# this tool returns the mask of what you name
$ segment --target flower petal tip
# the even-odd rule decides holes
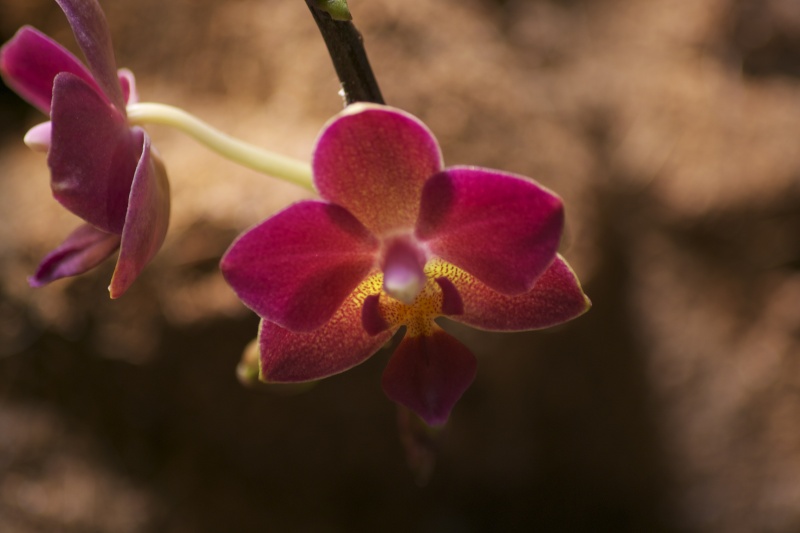
[[[107,290],[108,290],[110,299],[115,300],[122,296],[127,289],[127,287],[121,289],[115,287],[112,278],[112,283],[108,286]]]
[[[98,265],[113,253],[119,245],[119,236],[104,232],[87,224],[78,227],[78,228],[65,239],[63,243],[49,253],[41,262],[33,276],[28,278],[29,286],[34,287],[41,287],[62,278],[75,276],[84,273]]]
[[[584,303],[585,307],[582,314],[587,312],[591,309],[593,304],[589,297],[585,294],[584,293],[584,298],[585,302]]]
[[[40,288],[48,284],[49,282],[41,280],[34,275],[33,276],[29,276],[27,277],[27,281],[30,287],[35,288]]]
[[[24,136],[23,141],[31,150],[38,152],[47,153],[49,150],[51,145],[52,129],[52,123],[48,121],[32,127]]]
[[[262,380],[260,365],[260,360],[261,356],[258,338],[255,338],[247,345],[243,352],[242,357],[236,368],[236,374],[238,379],[241,384],[247,387],[256,387]]]

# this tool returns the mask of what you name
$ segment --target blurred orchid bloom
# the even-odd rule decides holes
[[[583,313],[591,306],[572,270],[556,252],[563,228],[563,210],[560,198],[526,178],[477,167],[444,167],[438,143],[429,130],[416,118],[400,110],[372,104],[352,104],[325,126],[316,144],[312,164],[315,185],[324,201],[304,201],[293,205],[246,232],[234,242],[221,261],[223,275],[243,302],[262,317],[259,335],[261,380],[269,382],[299,382],[318,379],[347,370],[372,356],[403,325],[407,333],[386,367],[381,383],[387,395],[433,425],[446,423],[452,408],[474,379],[477,361],[468,349],[433,322],[441,315],[477,328],[502,331],[541,329],[564,322]]]
[[[50,121],[35,127],[26,134],[25,142],[33,148],[47,152],[53,195],[62,205],[85,221],[58,247],[46,256],[28,282],[37,287],[61,278],[81,274],[96,266],[119,249],[119,256],[109,289],[112,299],[122,295],[160,248],[166,235],[170,210],[169,189],[165,169],[144,130],[127,124],[126,105],[137,102],[134,75],[126,69],[117,70],[106,19],[96,0],[56,0],[64,12],[88,64],[88,68],[63,47],[34,28],[24,26],[0,51],[0,72],[6,84],[31,104],[50,116]]]

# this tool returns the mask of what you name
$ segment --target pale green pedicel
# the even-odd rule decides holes
[[[268,151],[230,136],[218,130],[182,109],[159,103],[135,103],[126,107],[129,124],[134,125],[157,124],[174,127],[189,135],[202,144],[230,160],[257,171],[303,187],[315,192],[310,164],[285,156]]]

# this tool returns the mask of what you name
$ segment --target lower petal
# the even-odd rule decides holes
[[[481,329],[499,331],[519,331],[540,329],[553,326],[570,320],[586,312],[592,304],[584,293],[578,280],[571,268],[562,257],[557,256],[548,269],[538,278],[530,291],[519,295],[511,296],[497,292],[466,272],[448,263],[442,261],[433,267],[441,275],[450,280],[457,290],[463,302],[463,312],[449,317],[454,320]]]
[[[391,336],[390,331],[376,336],[370,336],[359,327],[344,331],[325,326],[311,332],[294,332],[263,319],[260,335],[261,365],[261,380],[271,383],[290,383],[316,380],[343,372],[363,362],[379,350]]]
[[[166,235],[169,220],[170,208],[169,186],[165,169],[159,158],[152,152],[149,136],[143,133],[142,153],[136,169],[131,187],[125,223],[123,230],[119,257],[109,289],[111,298],[117,298],[125,292],[160,248]]]
[[[477,370],[477,364],[474,356],[463,344],[436,326],[431,335],[408,336],[402,341],[386,367],[382,380],[383,389],[389,398],[413,411],[430,425],[440,425],[446,422],[453,407],[473,381]]]
[[[59,279],[81,274],[95,267],[112,254],[120,244],[120,236],[102,231],[88,224],[83,224],[67,237],[63,243],[47,255],[40,264],[34,275],[28,279],[30,285],[34,287],[40,287]]]
[[[299,382],[319,379],[348,370],[364,361],[376,352],[392,335],[397,328],[371,335],[364,330],[361,321],[362,306],[366,297],[380,288],[380,281],[373,276],[358,286],[333,315],[331,319],[315,330],[308,332],[291,331],[267,320],[262,320],[259,339],[261,358],[261,380],[268,382]]]

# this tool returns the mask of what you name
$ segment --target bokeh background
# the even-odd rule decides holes
[[[569,221],[562,252],[574,266],[595,306],[587,315],[554,330],[508,335],[449,328],[479,355],[479,375],[435,440],[436,466],[424,487],[407,464],[395,408],[379,389],[387,352],[305,391],[245,388],[236,381],[235,366],[258,324],[219,277],[217,261],[237,233],[308,193],[230,164],[167,128],[148,128],[170,172],[174,215],[165,247],[127,295],[115,302],[106,298],[113,260],[88,275],[33,291],[25,282],[40,258],[79,223],[51,198],[44,158],[21,145],[23,132],[44,118],[2,86],[0,105],[0,532],[323,532],[381,531],[800,532],[800,2],[789,0],[350,0],[386,101],[420,116],[439,137],[447,163],[496,167],[534,177],[564,197]],[[229,133],[299,158],[308,158],[319,127],[341,108],[338,84],[315,26],[303,0],[105,0],[119,64],[136,72],[142,99],[180,105]],[[32,24],[76,50],[65,18],[52,0],[0,0],[0,38],[7,41],[21,24]]]

